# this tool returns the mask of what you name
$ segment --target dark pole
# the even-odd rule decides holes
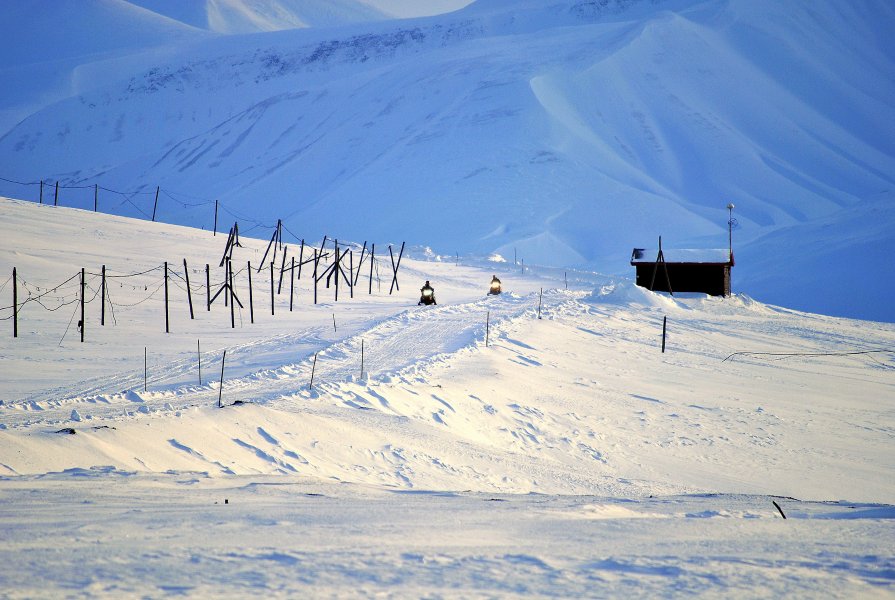
[[[166,333],[169,333],[169,315],[168,304],[169,300],[168,287],[168,264],[165,260],[164,267],[164,279],[165,301],[165,313],[166,329]]]
[[[353,252],[349,249],[349,269],[350,273],[349,278],[350,298],[353,298],[354,277],[353,266]]]
[[[16,338],[18,334],[17,317],[18,313],[17,300],[17,274],[16,269],[14,266],[12,275],[13,285],[13,311],[14,333],[14,338]]]
[[[663,318],[662,341],[662,345],[661,349],[663,354],[665,352],[666,338],[666,334],[667,316],[664,316]]]
[[[314,255],[314,268],[312,276],[314,283],[314,304],[317,305],[317,283],[318,285],[317,274],[318,268],[319,256],[316,249],[313,249]]]
[[[486,318],[486,348],[489,344],[490,324],[490,311],[487,311]]]
[[[541,288],[539,298],[538,311],[537,315],[539,320],[540,318],[541,320],[541,308],[542,302],[543,288]]]
[[[224,369],[226,357],[226,348],[223,354],[222,361],[221,374],[219,390],[219,408],[223,407],[222,406],[222,389],[223,383]]]
[[[58,204],[58,198],[59,184],[58,179],[55,184],[54,205],[55,206],[59,205]]]
[[[302,238],[301,243],[300,249],[299,264],[299,268],[297,276],[300,281],[303,261],[304,240]]]
[[[183,259],[185,274],[185,278],[187,290],[188,300],[190,312],[191,320],[194,320],[194,312],[193,305],[191,297],[191,291],[189,279],[187,262],[185,258]]]
[[[211,302],[210,285],[210,268],[208,262],[206,265],[206,277],[207,299],[207,311],[210,311]]]
[[[281,269],[278,284],[277,292],[278,296],[281,293],[284,274],[285,262],[288,249],[287,245],[283,250],[283,254],[281,262]]]
[[[309,386],[309,390],[312,389],[317,359],[317,353],[315,353],[312,366],[312,371]]]
[[[253,309],[253,290],[251,274],[251,268],[250,261],[247,261],[248,276],[249,286],[249,294],[250,316],[250,322],[254,324]]]
[[[275,312],[275,307],[274,302],[275,298],[274,291],[274,263],[275,262],[271,261],[270,266],[270,278],[271,300],[271,306],[272,316]]]
[[[155,199],[152,217],[152,221],[154,222],[155,221],[157,205],[159,193],[160,188],[157,185],[157,190],[155,195]]]
[[[233,296],[233,277],[231,260],[228,257],[226,271],[226,281],[228,292],[225,296],[225,301],[228,295],[230,296],[229,303],[230,303],[231,321],[231,328],[235,329],[235,302]]]
[[[85,270],[86,269],[82,268],[81,275],[81,318],[81,336],[80,340],[83,344],[84,340],[85,320]]]
[[[339,277],[341,270],[341,264],[342,256],[341,256],[337,240],[336,239],[335,250],[335,261],[333,265],[333,269],[332,273],[335,274],[335,301],[338,302],[339,288]]]
[[[375,259],[375,244],[371,242],[370,265],[369,290],[368,293],[370,296],[372,293],[372,282],[373,274]]]
[[[40,182],[39,205],[40,204],[42,204],[43,195],[43,191],[44,183],[42,179]]]
[[[94,212],[97,212],[98,202],[98,184],[95,184],[94,208]]]
[[[295,260],[294,255],[291,259],[290,280],[290,312],[292,312],[293,308],[294,293],[295,271]]]
[[[216,198],[215,202],[214,221],[213,235],[216,236],[216,232],[218,219],[218,201]]]
[[[101,297],[101,326],[104,326],[105,309],[106,287],[106,266],[102,265]]]

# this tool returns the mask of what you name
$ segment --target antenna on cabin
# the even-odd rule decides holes
[[[736,206],[732,203],[728,203],[727,208],[729,212],[728,228],[729,230],[729,256],[732,257],[732,231],[733,227],[737,224],[735,219],[732,216],[732,211]]]

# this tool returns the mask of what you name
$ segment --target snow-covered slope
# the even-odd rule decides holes
[[[887,1],[782,3],[765,0],[720,0],[512,2],[481,0],[458,12],[422,19],[216,38],[185,55],[127,74],[128,81],[78,95],[39,111],[0,138],[4,177],[25,183],[45,179],[88,188],[95,184],[125,192],[169,191],[157,210],[164,221],[210,227],[214,198],[248,219],[270,224],[278,218],[317,236],[402,238],[446,252],[518,254],[530,264],[587,265],[604,272],[625,273],[631,247],[653,244],[660,234],[668,246],[725,246],[728,202],[736,204],[734,287],[765,300],[837,314],[895,321],[892,304],[879,302],[892,292],[893,262],[866,260],[868,248],[892,244],[891,200],[895,155],[891,101],[895,96],[895,55],[888,34],[895,25],[895,11]],[[130,197],[139,209],[113,195],[110,210],[135,215],[151,213],[152,194]],[[92,189],[65,191],[63,204],[92,206]],[[37,198],[37,187],[6,183],[1,190],[14,197]],[[813,247],[825,248],[797,261],[783,258]],[[857,295],[845,280],[859,280],[871,293]],[[873,232],[864,226],[880,215],[889,220]]]
[[[219,296],[207,310],[206,262],[212,291],[220,290],[225,236],[176,226],[0,198],[0,325],[0,576],[6,594],[21,595],[269,596],[334,595],[567,597],[627,594],[885,597],[892,590],[893,466],[895,326],[807,314],[758,303],[746,296],[669,298],[593,272],[564,272],[496,262],[476,265],[413,248],[404,254],[393,295],[386,241],[376,240],[376,263],[357,269],[358,246],[347,245],[358,286],[336,290],[321,280],[315,305],[309,263],[293,286],[287,273],[279,294],[280,265],[290,267],[299,247],[288,229],[272,263],[258,272],[271,232],[260,229],[233,251],[235,312]],[[418,284],[428,279],[436,286],[438,306],[416,307]],[[504,294],[487,298],[485,286],[495,272],[503,280]],[[13,267],[16,271],[18,337],[13,338]]]

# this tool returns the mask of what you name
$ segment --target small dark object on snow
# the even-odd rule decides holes
[[[781,508],[777,503],[777,502],[772,500],[772,502],[779,512],[783,518],[784,519],[786,519],[787,518]]]
[[[57,433],[68,434],[72,435],[76,434],[76,433],[75,429],[71,428],[63,428],[54,432]]]
[[[429,281],[427,280],[424,285],[421,289],[421,296],[418,305],[435,305],[437,304],[434,293],[434,288],[431,286]]]
[[[501,283],[500,279],[494,275],[491,280],[489,288],[488,295],[498,295],[502,293]]]
[[[224,504],[229,504],[229,500],[227,499],[225,499],[224,502]]]

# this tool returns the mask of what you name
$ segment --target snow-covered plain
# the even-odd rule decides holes
[[[9,597],[227,596],[476,597],[665,595],[891,597],[895,588],[895,453],[895,325],[807,314],[760,303],[749,298],[668,297],[634,287],[625,280],[587,272],[525,267],[474,256],[438,256],[425,248],[407,249],[391,296],[387,244],[400,248],[400,240],[378,240],[371,289],[367,259],[353,291],[321,287],[315,306],[306,264],[289,312],[289,276],[270,313],[270,266],[253,273],[254,324],[248,310],[247,260],[259,265],[271,235],[243,236],[233,256],[236,292],[246,307],[235,312],[236,328],[220,299],[206,311],[204,265],[210,262],[212,287],[220,285],[224,234],[20,201],[0,200],[4,228],[0,250],[0,512],[2,593]],[[87,272],[84,342],[80,342],[78,289],[80,268]],[[419,285],[428,278],[436,287],[438,306],[416,307]],[[18,338],[13,338],[11,268],[16,267],[18,288],[20,307]],[[100,266],[105,265],[109,282],[106,326],[101,326]],[[163,261],[169,262],[170,333],[165,334]],[[190,320],[182,259],[187,258],[196,319]],[[505,293],[495,298],[484,294],[492,273],[502,277]],[[290,259],[299,248],[290,231],[284,237]],[[667,352],[661,353],[662,318],[667,318]],[[144,348],[148,359],[148,382],[144,391]],[[218,386],[225,349],[223,388]]]
[[[895,261],[878,260],[895,241],[893,207],[895,62],[895,10],[889,0],[817,0],[809,3],[773,0],[487,0],[434,3],[429,17],[397,20],[384,18],[429,3],[271,0],[182,3],[177,0],[98,1],[5,2],[0,9],[4,49],[0,69],[6,83],[0,101],[0,194],[36,201],[39,181],[62,182],[61,204],[92,209],[94,186],[100,185],[100,211],[135,216],[152,214],[154,190],[161,186],[158,219],[210,229],[215,199],[239,216],[268,224],[282,218],[288,227],[319,237],[335,229],[348,238],[399,236],[442,253],[516,253],[530,264],[573,265],[614,275],[627,273],[631,247],[649,247],[661,234],[669,247],[727,247],[727,203],[736,204],[734,288],[762,301],[822,313],[895,322]]]

